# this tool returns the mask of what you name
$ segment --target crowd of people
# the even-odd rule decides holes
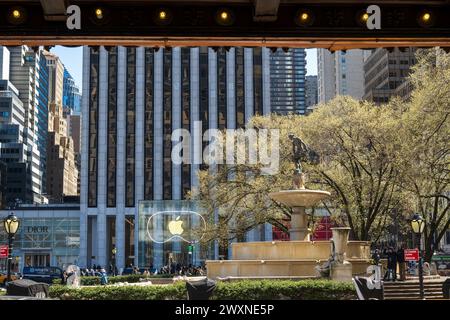
[[[391,246],[389,247],[385,247],[382,251],[377,248],[373,252],[372,257],[374,264],[378,265],[381,259],[383,258],[387,259],[387,269],[384,275],[383,281],[397,281],[397,267],[398,265],[399,276],[399,280],[404,281],[406,280],[406,265],[404,257],[404,247],[400,246],[397,250]]]
[[[112,275],[114,275],[111,266],[109,272],[106,272],[106,269],[99,265],[96,265],[94,264],[91,269],[87,268],[83,269],[80,270],[81,276],[101,276],[102,273],[106,273]],[[115,273],[118,274],[118,272]]]
[[[405,249],[403,245],[396,247],[392,245],[388,246],[382,246],[373,248],[372,260],[375,265],[379,265],[381,259],[386,259],[387,263],[386,268],[383,279],[385,281],[406,281],[406,274],[415,274],[418,264],[416,261],[405,261]]]
[[[194,276],[202,276],[206,275],[206,268],[204,265],[200,266],[186,265],[172,263],[164,266],[158,269],[158,268],[153,267],[153,265],[147,268],[139,268],[136,266],[130,265],[121,272],[118,271],[116,267],[110,266],[108,273],[101,265],[93,265],[92,268],[86,268],[80,270],[81,276],[101,276],[104,272],[108,275],[113,276],[121,274],[123,275],[132,274],[142,275],[147,276],[161,274],[167,275]]]
[[[194,266],[190,264],[188,266],[179,264],[170,264],[172,265],[167,265],[161,268],[160,267],[159,273],[162,274],[168,274],[184,276],[202,276],[206,275],[206,267],[204,266]]]

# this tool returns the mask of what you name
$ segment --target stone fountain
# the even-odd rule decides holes
[[[290,241],[254,242],[232,243],[232,260],[206,261],[208,278],[309,278],[318,276],[317,268],[326,263],[330,265],[330,279],[341,281],[351,281],[352,274],[360,274],[365,272],[370,262],[370,243],[363,241],[348,241],[349,228],[332,228],[333,236],[332,241],[310,241],[311,231],[308,227],[308,216],[305,209],[314,206],[331,196],[329,192],[321,190],[312,190],[305,187],[306,176],[300,162],[319,163],[318,155],[299,138],[289,134],[289,138],[293,141],[293,153],[296,166],[293,177],[293,189],[270,193],[271,199],[292,208],[290,235]]]

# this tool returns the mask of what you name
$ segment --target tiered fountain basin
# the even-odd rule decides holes
[[[310,278],[319,277],[315,266],[320,266],[328,260],[331,254],[331,241],[274,241],[272,242],[254,242],[232,243],[232,260],[210,260],[206,261],[208,278],[216,279],[229,277],[242,278]],[[346,253],[347,259],[352,265],[352,275],[365,274],[367,268],[370,264],[370,242],[360,241],[349,241]]]
[[[296,189],[294,190],[284,190],[277,192],[270,193],[269,195],[272,199],[285,205],[292,208],[301,207],[307,207],[307,208],[315,206],[319,202],[331,196],[330,192],[321,190],[301,189]]]
[[[292,208],[290,236],[290,241],[254,242],[232,243],[232,260],[206,261],[208,278],[215,278],[309,278],[320,277],[316,267],[321,266],[332,257],[332,241],[309,241],[311,232],[308,226],[308,216],[305,210],[330,197],[329,191],[305,189],[301,183],[300,189],[285,190],[268,194],[272,199],[287,206]],[[333,237],[336,237],[335,247],[338,252],[333,253],[340,261],[333,260],[331,279],[341,281],[351,281],[351,275],[365,274],[370,262],[370,242],[347,241],[349,228],[333,228]]]

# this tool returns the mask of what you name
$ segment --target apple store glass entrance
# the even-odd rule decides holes
[[[160,269],[165,266],[202,266],[206,260],[212,258],[212,245],[201,244],[205,222],[195,202],[184,200],[155,200],[153,201],[140,201],[139,206],[138,241],[138,261],[139,267],[144,268]]]

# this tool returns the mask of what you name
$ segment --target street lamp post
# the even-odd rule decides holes
[[[425,299],[424,289],[423,278],[423,259],[421,253],[421,237],[424,230],[425,225],[425,221],[419,214],[415,214],[412,219],[411,221],[411,225],[414,235],[418,235],[419,241],[418,245],[419,253],[419,277],[420,295],[421,299]]]
[[[113,268],[112,272],[115,277],[116,273],[116,271],[115,273],[116,267],[116,256],[117,250],[115,246],[114,246],[112,250],[112,256],[113,264]]]
[[[7,282],[11,281],[11,271],[12,255],[13,243],[15,235],[19,227],[20,223],[20,222],[16,216],[12,213],[7,217],[3,220],[5,230],[8,236],[8,250],[7,271]]]

